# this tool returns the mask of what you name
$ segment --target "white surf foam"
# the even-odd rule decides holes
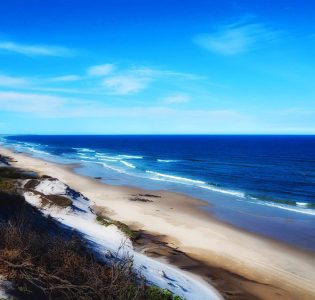
[[[125,159],[143,159],[143,156],[131,155],[118,155],[118,157]]]
[[[50,156],[51,154],[42,150],[35,149],[31,147],[28,147],[27,149],[32,152],[40,154],[42,154]]]
[[[148,173],[154,175],[154,177],[150,179],[152,179],[166,181],[168,181],[176,183],[186,183],[196,185],[205,184],[205,182],[197,180],[188,179],[188,178],[171,175],[169,175],[157,172],[147,170],[146,173]]]
[[[224,189],[219,188],[214,186],[208,185],[204,185],[199,187],[210,190],[216,192],[225,194],[230,195],[236,196],[240,198],[246,198],[246,195],[242,192],[232,190]]]
[[[272,207],[275,208],[289,211],[293,212],[298,213],[309,215],[314,215],[315,217],[315,211],[314,209],[306,208],[308,204],[306,203],[298,204],[299,202],[296,203],[297,206],[290,205],[267,201],[260,200],[257,198],[250,197],[253,199],[256,199],[256,201],[248,201],[251,203],[259,205]]]
[[[178,160],[163,159],[157,159],[158,162],[167,163],[178,162]]]
[[[119,161],[122,159],[118,156],[112,156],[100,153],[96,153],[95,156],[96,157],[101,160],[110,161]]]
[[[303,202],[296,202],[296,204],[297,206],[306,207],[310,204],[309,203]]]
[[[145,172],[154,175],[154,177],[150,177],[150,179],[164,181],[181,184],[192,185],[200,188],[207,189],[212,191],[235,196],[242,198],[245,198],[245,194],[241,192],[226,189],[222,189],[214,186],[212,186],[203,181],[190,179],[188,178],[171,175],[164,174],[156,172],[151,171],[147,171]]]
[[[100,163],[98,164],[100,164],[104,167],[120,173],[127,174],[124,170],[117,168],[114,167],[106,163],[102,163],[104,162]]]
[[[126,166],[130,168],[134,168],[132,169],[137,168],[132,164],[123,160],[120,160],[121,163]]]
[[[114,159],[106,157],[101,157],[103,158],[99,158],[99,160],[104,161],[111,162],[115,162],[120,161],[118,159]]]
[[[85,158],[91,158],[91,157],[83,153],[78,153],[79,156]]]
[[[95,153],[95,150],[94,150],[87,148],[73,148],[71,149],[77,150],[83,152],[88,152]]]

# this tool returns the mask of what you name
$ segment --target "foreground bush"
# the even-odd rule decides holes
[[[13,192],[8,193],[7,188],[4,192],[0,190],[0,274],[5,276],[8,280],[12,282],[15,289],[15,296],[21,299],[96,299],[116,299],[126,300],[130,299],[161,300],[180,299],[173,296],[169,291],[147,286],[139,274],[135,274],[132,268],[132,260],[128,259],[123,260],[113,259],[112,265],[107,265],[97,259],[83,242],[79,235],[67,229],[60,228],[54,220],[45,217],[34,208],[25,202],[24,198]]]

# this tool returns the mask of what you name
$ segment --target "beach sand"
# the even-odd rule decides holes
[[[73,166],[60,165],[35,158],[0,147],[0,153],[14,159],[13,165],[17,167],[27,169],[57,178],[90,199],[94,204],[96,209],[111,218],[125,223],[136,230],[141,230],[160,237],[171,247],[184,252],[192,259],[201,262],[204,276],[222,292],[222,287],[232,285],[234,293],[230,298],[240,299],[237,294],[236,287],[241,291],[246,291],[251,297],[246,299],[255,299],[255,295],[258,299],[315,299],[315,254],[304,251],[233,227],[217,220],[199,208],[208,204],[202,201],[181,194],[164,191],[147,191],[130,187],[106,185],[95,179],[79,175],[73,172]],[[129,200],[136,197],[148,199],[152,201],[145,202]],[[142,196],[146,194],[159,196],[161,197]],[[226,284],[222,281],[226,275]],[[225,290],[227,296],[229,291]]]

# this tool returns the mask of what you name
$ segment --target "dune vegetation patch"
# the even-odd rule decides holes
[[[46,195],[42,193],[35,190],[32,190],[31,193],[39,197],[41,201],[42,207],[54,205],[58,206],[62,208],[68,207],[72,205],[72,200],[64,196],[60,195]]]
[[[115,225],[116,226],[129,238],[132,240],[136,240],[140,235],[141,234],[137,231],[133,230],[127,225],[119,221],[107,219],[99,215],[97,215],[96,219],[98,223],[99,223],[105,226]]]

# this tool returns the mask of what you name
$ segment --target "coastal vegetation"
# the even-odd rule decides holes
[[[133,241],[137,239],[139,237],[140,233],[137,231],[130,229],[130,227],[123,223],[119,221],[107,219],[99,215],[97,215],[96,220],[101,224],[105,226],[115,225],[116,226],[129,238]]]
[[[149,285],[140,273],[134,270],[132,258],[128,257],[122,259],[113,254],[110,259],[105,262],[99,257],[94,254],[92,250],[79,233],[60,226],[54,219],[45,216],[38,210],[26,202],[24,198],[19,191],[21,187],[18,182],[22,179],[30,179],[27,187],[30,191],[38,178],[38,175],[4,165],[0,170],[0,275],[13,284],[10,292],[15,299],[92,299],[177,300],[181,298],[174,295],[168,290]],[[122,223],[115,221],[108,221],[99,216],[97,220],[105,226],[114,224],[130,238],[136,238],[137,234]],[[66,206],[70,204],[64,202],[66,198],[59,195],[60,198],[48,199],[53,205]]]

